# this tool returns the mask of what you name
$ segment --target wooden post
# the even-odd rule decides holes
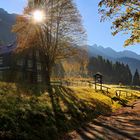
[[[96,84],[96,80],[95,83],[95,90],[97,90]]]
[[[119,90],[119,98],[121,95],[121,90]]]
[[[101,90],[102,92],[102,85],[103,81],[101,80],[103,80],[101,75],[100,78]]]
[[[102,92],[102,79],[99,80],[101,80],[100,83],[100,89]]]
[[[126,98],[128,96],[126,91]]]
[[[117,90],[116,92],[116,96],[119,96]]]

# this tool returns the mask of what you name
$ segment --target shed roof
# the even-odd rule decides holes
[[[98,72],[92,76],[95,76],[93,77],[99,76],[103,77],[103,75],[99,72]]]
[[[11,44],[3,46],[0,46],[0,55],[3,54],[9,53],[13,51],[16,47],[16,43],[13,43]]]

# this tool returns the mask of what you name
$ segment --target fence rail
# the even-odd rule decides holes
[[[121,90],[116,90],[116,96],[121,97],[119,96],[125,95],[127,97],[130,95],[131,98],[133,94],[128,92],[129,91]]]
[[[86,81],[82,80],[78,81],[72,81],[64,80],[62,81],[51,81],[51,85],[56,86],[83,86],[94,87],[95,86],[95,82],[93,81],[88,81],[84,80]],[[99,88],[107,92],[108,93],[110,88],[101,84],[96,83],[96,87],[97,86],[102,88]]]
[[[51,85],[54,86],[82,86],[86,87],[84,86],[94,87],[96,91],[97,88],[95,88],[95,82],[93,81],[86,81],[82,80],[78,81],[72,81],[65,80],[61,81],[51,81]],[[116,97],[120,97],[119,98],[124,95],[126,96],[124,97],[132,97],[133,95],[133,93],[131,93],[125,90],[117,90],[115,91]],[[98,83],[96,83],[96,86],[100,88],[101,91],[107,91],[105,92],[109,93],[109,91],[111,88]]]

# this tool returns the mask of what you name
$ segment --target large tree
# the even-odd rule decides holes
[[[138,0],[101,0],[99,4],[99,11],[102,16],[101,19],[101,21],[103,21],[109,18],[112,19],[112,27],[113,31],[112,34],[115,35],[119,33],[119,32],[123,32],[124,33],[129,34],[129,36],[127,40],[125,41],[124,46],[132,45],[135,44],[140,43],[140,1]]]
[[[20,51],[35,49],[40,50],[41,58],[41,59],[44,63],[43,70],[44,76],[50,97],[52,104],[53,111],[56,118],[56,124],[58,121],[57,116],[57,114],[58,116],[56,103],[57,101],[52,89],[50,82],[51,75],[53,66],[58,60],[66,58],[72,56],[77,53],[77,48],[74,46],[83,45],[85,42],[86,35],[81,22],[81,17],[75,5],[72,0],[29,0],[28,5],[25,9],[24,11],[24,15],[18,17],[15,26],[13,27],[13,31],[16,32],[17,36],[17,52]],[[44,15],[44,21],[39,23],[36,23],[36,21],[32,20],[33,12],[36,10],[43,11]]]
[[[45,74],[46,81],[48,86],[50,86],[50,77],[52,70],[52,68],[56,61],[71,56],[76,53],[77,49],[75,46],[79,45],[83,45],[85,42],[86,35],[81,22],[81,17],[76,7],[76,6],[72,0],[29,0],[28,5],[25,9],[24,11],[24,15],[18,17],[17,20],[16,24],[13,29],[13,31],[17,33],[17,36],[18,50],[23,50],[28,48],[37,47],[42,52],[42,56],[45,62],[44,70],[46,71],[46,76]],[[37,24],[33,21],[31,20],[32,14],[36,9],[41,10],[44,12],[45,16],[45,21],[41,23]]]

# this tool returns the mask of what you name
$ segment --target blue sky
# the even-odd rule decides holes
[[[111,28],[110,30],[111,25],[111,21],[100,23],[100,16],[98,13],[98,4],[99,0],[75,0],[76,3],[81,14],[83,18],[83,23],[87,31],[88,37],[88,44],[91,45],[95,44],[100,45],[101,45],[104,47],[110,47],[118,51],[126,50],[130,50],[136,52],[140,54],[140,44],[133,46],[128,46],[127,48],[123,48],[123,44],[126,38],[126,35],[124,35],[121,33],[118,35],[114,37],[111,34]],[[23,9],[26,5],[27,4],[27,0],[0,0],[0,8],[4,8],[6,10],[10,13],[22,13]]]

